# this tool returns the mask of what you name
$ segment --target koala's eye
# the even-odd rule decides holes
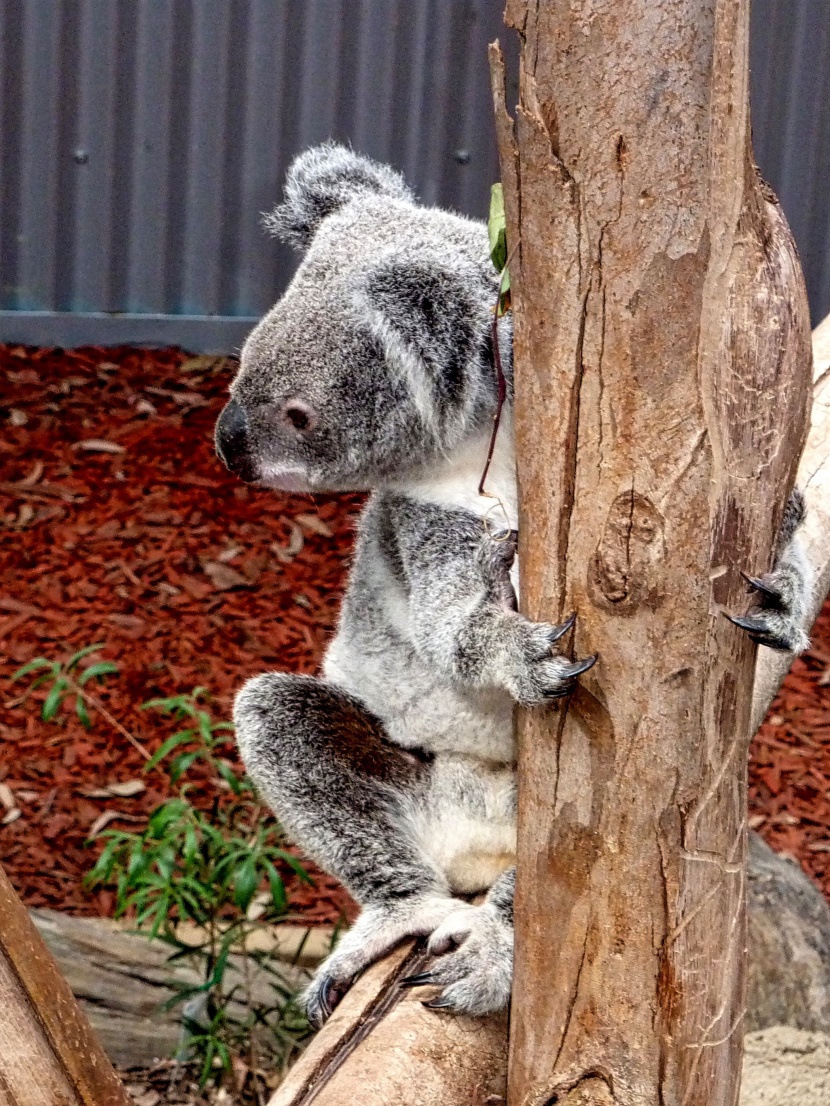
[[[299,401],[293,400],[285,405],[282,412],[283,417],[296,431],[307,432],[313,429],[316,424],[316,415],[311,408]]]

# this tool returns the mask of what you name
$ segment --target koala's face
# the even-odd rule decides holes
[[[285,202],[270,219],[279,234],[306,249],[304,260],[284,296],[251,333],[243,348],[240,368],[216,429],[217,453],[239,477],[289,491],[360,490],[402,478],[445,456],[488,425],[495,407],[496,383],[489,339],[498,281],[489,259],[486,228],[461,217],[417,206],[399,176],[340,147],[328,145],[300,156],[290,171]]]

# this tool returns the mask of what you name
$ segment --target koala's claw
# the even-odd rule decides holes
[[[778,632],[771,626],[769,621],[762,616],[733,616],[725,612],[725,616],[732,624],[747,632],[753,642],[781,652],[795,652],[796,646],[792,639],[782,627]]]
[[[733,624],[749,633],[750,637],[756,639],[766,633],[767,625],[763,619],[757,617],[747,616],[734,616],[724,611],[725,618]]]
[[[422,1006],[428,1009],[434,1010],[443,1009],[453,1009],[454,1004],[449,1000],[439,996],[438,998],[422,1002]]]
[[[572,614],[562,624],[534,623],[519,616],[508,626],[513,636],[511,644],[512,662],[504,684],[517,701],[528,706],[539,705],[572,693],[576,679],[596,663],[596,656],[574,661],[555,653],[555,643],[575,625],[576,615]]]
[[[780,590],[774,586],[768,581],[752,576],[741,570],[741,575],[751,588],[757,591],[767,599],[772,601],[775,605],[780,605],[782,601],[782,596]]]
[[[778,570],[762,577],[754,577],[742,570],[741,574],[751,589],[757,593],[757,603],[748,615],[738,616],[723,612],[730,622],[747,633],[753,642],[781,652],[794,653],[802,651],[808,644],[808,637],[800,627],[797,615],[798,603],[794,601],[793,581]]]
[[[406,988],[415,987],[432,984],[435,980],[432,972],[427,971],[405,977],[399,980],[398,986]]]
[[[421,1003],[426,1009],[451,1011],[458,1014],[481,1016],[502,1010],[509,1001],[512,972],[512,927],[504,923],[490,905],[484,904],[465,913],[456,912],[437,928],[428,941],[428,951],[436,958],[431,968],[400,980],[398,985],[408,988],[425,986],[441,988],[436,996]]]
[[[577,678],[594,666],[598,658],[598,654],[594,654],[582,660],[570,663],[561,669],[561,677],[564,685],[545,694],[547,699],[557,699],[565,697],[573,691]]]
[[[323,974],[314,979],[305,994],[305,1009],[307,1018],[312,1029],[319,1030],[332,1013],[349,988],[351,981],[338,981],[331,975]]]
[[[573,612],[566,621],[561,624],[554,627],[548,634],[548,642],[552,645],[567,633],[575,625],[576,619],[576,612]]]

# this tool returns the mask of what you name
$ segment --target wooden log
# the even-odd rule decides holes
[[[12,886],[0,867],[0,1106],[128,1106],[127,1094]]]
[[[110,919],[68,916],[52,910],[42,909],[30,911],[33,921],[111,1061],[121,1069],[148,1067],[156,1060],[173,1056],[182,1044],[181,1006],[165,1007],[177,995],[172,983],[198,983],[201,977],[185,957],[170,963],[171,945],[126,931],[125,926]],[[315,931],[308,937],[307,929],[295,925],[262,929],[249,937],[248,948],[273,951],[287,985],[300,989],[309,980],[306,967],[322,961],[331,943],[331,930]],[[266,1008],[273,999],[272,976],[254,971],[250,982],[253,1000]],[[238,952],[231,952],[227,979],[240,981],[246,978],[244,960]],[[194,925],[177,926],[177,937],[185,943],[197,944],[204,936]],[[229,1011],[241,1019],[247,1013],[234,1001]]]
[[[347,1106],[449,1106],[454,1103],[476,1106],[503,1102],[506,1083],[507,1037],[507,1015],[485,1019],[462,1017],[442,1017],[426,1009],[413,993],[397,986],[401,977],[422,969],[426,959],[420,949],[409,942],[378,963],[358,979],[270,1101],[269,1106]]]

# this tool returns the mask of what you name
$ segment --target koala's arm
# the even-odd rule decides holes
[[[520,703],[536,704],[568,694],[577,676],[592,665],[594,658],[575,663],[553,653],[553,646],[573,624],[533,623],[518,613],[509,574],[515,555],[515,537],[508,531],[493,537],[482,519],[467,511],[401,498],[393,502],[396,558],[406,574],[412,642],[417,653],[446,677],[471,687],[497,687],[506,690]]]

